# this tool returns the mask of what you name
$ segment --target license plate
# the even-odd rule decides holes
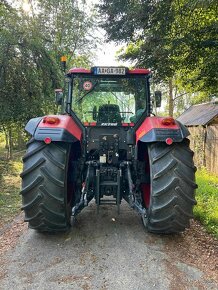
[[[94,70],[94,74],[97,75],[125,75],[126,73],[126,68],[124,67],[95,67]]]

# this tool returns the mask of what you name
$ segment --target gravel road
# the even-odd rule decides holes
[[[181,235],[169,236],[154,235],[149,233],[144,229],[139,216],[124,203],[121,207],[121,214],[118,216],[114,207],[101,206],[99,215],[97,215],[95,205],[91,204],[88,208],[84,209],[77,219],[72,229],[68,233],[54,235],[48,234],[41,234],[27,228],[22,222],[18,221],[3,233],[0,240],[3,249],[1,257],[0,288],[4,290],[21,289],[66,289],[85,290],[94,289],[111,290],[178,289],[218,289],[217,270],[217,243],[205,234],[196,234],[203,229],[195,224],[188,231]]]

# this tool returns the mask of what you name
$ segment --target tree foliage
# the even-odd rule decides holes
[[[204,93],[204,96],[213,95],[217,94],[218,82],[218,74],[217,70],[218,62],[218,28],[217,21],[218,3],[214,0],[160,0],[156,1],[150,0],[142,1],[102,0],[98,7],[102,18],[102,27],[106,30],[108,39],[118,42],[127,43],[127,49],[120,51],[120,57],[133,62],[138,66],[144,66],[153,69],[156,80],[167,82],[172,81],[174,86],[178,77],[183,86],[192,87],[192,93],[197,92]]]
[[[93,45],[93,37],[91,37],[93,26],[92,16],[85,15],[84,11],[80,7],[69,0],[64,0],[57,1],[52,0],[48,1],[31,1],[30,11],[26,13],[18,6],[9,4],[8,1],[1,1],[0,8],[0,116],[0,129],[4,128],[6,135],[17,125],[18,127],[25,123],[32,117],[54,112],[55,106],[53,101],[54,97],[54,89],[63,85],[63,73],[60,63],[60,56],[64,54],[68,56],[68,61],[69,65],[75,65],[80,62],[86,67],[90,62],[90,49]],[[20,3],[16,0],[14,4]]]

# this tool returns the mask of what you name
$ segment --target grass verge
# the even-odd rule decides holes
[[[0,142],[0,199],[0,227],[1,227],[10,222],[11,222],[16,215],[19,214],[21,206],[21,196],[19,195],[20,185],[21,181],[19,175],[22,170],[22,166],[21,157],[24,153],[15,152],[13,160],[8,161],[5,158],[6,155],[3,149],[3,143]]]
[[[205,227],[209,233],[212,233],[218,240],[218,177],[207,172],[206,169],[202,169],[197,171],[196,176],[196,180],[198,185],[198,189],[196,190],[196,194],[197,204],[194,209],[194,214],[195,218],[201,222]]]

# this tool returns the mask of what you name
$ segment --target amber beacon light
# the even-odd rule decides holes
[[[162,119],[162,122],[161,120],[162,125],[166,125],[167,126],[171,125],[175,125],[175,121],[174,118],[170,117],[165,117],[167,118]]]

